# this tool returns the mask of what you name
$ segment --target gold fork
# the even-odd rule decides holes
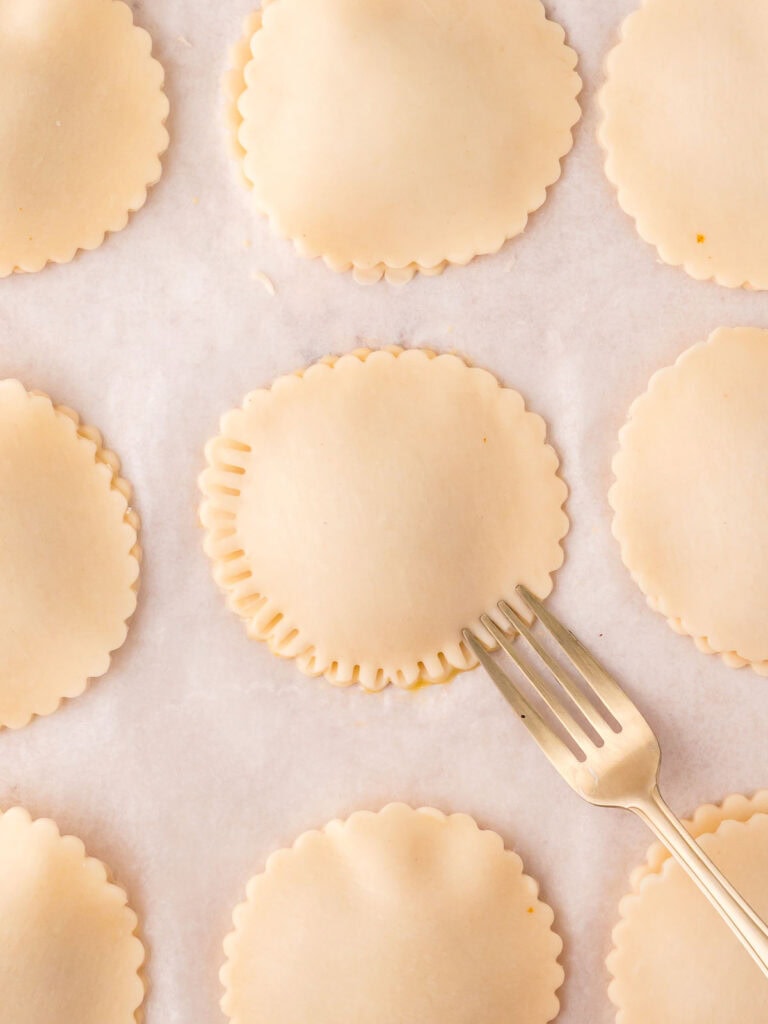
[[[514,631],[503,630],[489,616],[481,616],[481,624],[515,663],[553,715],[559,727],[559,733],[532,704],[493,658],[489,650],[471,630],[463,630],[464,639],[556,769],[578,794],[593,804],[622,808],[637,813],[670,852],[725,921],[766,976],[768,972],[768,928],[693,839],[662,798],[657,784],[661,755],[657,738],[637,708],[616,682],[580,642],[525,586],[518,586],[517,593],[566,656],[587,686],[579,685],[543,645],[530,626],[504,600],[497,606]],[[549,672],[543,673],[520,653],[516,633],[524,638]]]

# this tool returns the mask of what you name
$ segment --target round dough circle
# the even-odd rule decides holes
[[[768,91],[765,87],[765,53],[768,48],[768,7],[763,0],[646,0],[642,7],[624,21],[621,40],[608,58],[606,83],[599,96],[604,117],[598,134],[607,153],[606,173],[618,190],[620,206],[634,219],[641,238],[655,245],[665,263],[682,266],[691,276],[733,287],[768,288],[768,200],[765,183],[768,173]]]
[[[620,437],[620,448],[613,465],[616,480],[609,496],[615,512],[613,532],[621,544],[622,559],[654,609],[665,615],[674,629],[695,638],[701,650],[722,654],[727,663],[737,668],[748,663],[760,673],[768,676],[768,631],[764,611],[768,603],[768,500],[766,395],[768,391],[768,331],[750,328],[716,330],[709,340],[686,351],[674,365],[654,375],[647,392],[634,403]]]
[[[538,899],[538,883],[523,873],[522,862],[493,831],[481,831],[470,817],[392,804],[378,814],[362,812],[302,836],[293,847],[270,857],[265,872],[249,881],[246,901],[234,911],[235,930],[226,938],[222,1009],[234,1024],[345,1024],[364,1020],[369,1024],[416,1021],[422,1024],[464,1024],[467,1020],[493,1024],[544,1024],[557,1016],[563,972],[557,961],[563,942],[552,929],[553,912]]]
[[[765,979],[680,867],[656,846],[650,850],[647,863],[634,874],[632,891],[620,904],[621,919],[614,931],[614,948],[607,960],[612,979],[608,994],[619,1009],[620,1024],[646,1024],[650,1021],[673,1021],[677,1024],[763,1024],[765,1017]],[[699,843],[762,917],[768,917],[768,891],[764,883],[768,866],[768,790],[751,799],[733,795],[720,807],[708,805],[699,810],[688,827]]]
[[[130,486],[120,478],[118,457],[102,447],[99,433],[81,424],[72,410],[54,406],[46,395],[27,392],[17,380],[0,381],[0,677],[0,725],[16,728],[27,724],[33,716],[54,712],[63,698],[81,695],[89,679],[103,675],[109,667],[111,652],[123,645],[127,631],[126,621],[135,610],[140,551],[137,541],[138,517],[129,506]]]
[[[563,28],[548,20],[538,0],[428,0],[272,0],[263,7],[263,24],[250,22],[252,59],[242,73],[238,115],[244,174],[252,185],[254,201],[280,235],[290,238],[304,256],[322,256],[333,270],[353,269],[361,281],[377,280],[383,274],[400,283],[418,270],[438,272],[446,262],[464,264],[476,255],[494,252],[525,228],[529,213],[544,204],[547,188],[560,177],[560,162],[572,146],[571,130],[579,117],[576,53],[564,44]],[[234,53],[235,73],[226,83],[230,97],[242,63],[242,47]]]
[[[542,418],[525,411],[523,399],[484,370],[469,367],[461,358],[420,349],[361,351],[322,362],[247,396],[242,407],[223,416],[220,435],[207,445],[208,468],[200,478],[204,499],[201,514],[215,577],[253,637],[266,640],[276,654],[297,658],[300,669],[342,685],[358,681],[367,689],[442,680],[476,663],[461,637],[462,626],[484,632],[478,618],[484,612],[504,623],[496,606],[503,597],[527,614],[514,592],[520,582],[543,598],[551,591],[551,573],[563,563],[562,541],[569,524],[562,507],[567,494]]]
[[[151,57],[150,35],[133,24],[131,9],[120,0],[0,0],[0,199],[0,278],[16,271],[38,272],[48,261],[66,263],[80,250],[94,249],[103,242],[106,232],[124,229],[130,213],[144,205],[148,186],[160,179],[160,155],[169,145],[164,125],[169,106],[162,89],[164,75],[161,65]]]
[[[82,842],[72,836],[61,837],[54,822],[43,819],[32,822],[26,811],[15,808],[0,814],[0,985],[3,1020],[17,1024],[121,1024],[136,1024],[145,989],[140,972],[145,952],[136,934],[137,917],[127,905],[126,892],[110,881],[104,864],[86,855]]]

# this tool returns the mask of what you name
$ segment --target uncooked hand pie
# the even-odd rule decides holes
[[[122,889],[110,881],[104,864],[86,856],[82,841],[70,836],[62,837],[51,820],[32,821],[26,811],[16,808],[0,814],[0,1015],[6,1024],[137,1024],[145,987],[140,973],[145,951],[136,934],[137,920]]]
[[[494,832],[481,831],[470,817],[392,804],[378,814],[362,812],[302,836],[293,847],[272,855],[264,872],[249,881],[246,900],[234,912],[235,931],[225,940],[226,963],[220,975],[226,991],[221,1007],[234,1024],[391,1024],[396,1021],[424,1024],[510,1024],[545,1024],[557,1016],[563,972],[557,961],[563,943],[552,929],[553,911],[539,900],[537,882],[524,874],[521,861]]]
[[[768,5],[762,0],[648,0],[624,22],[621,41],[608,58],[606,83],[599,96],[604,115],[599,135],[607,153],[606,172],[618,191],[621,207],[634,219],[641,237],[656,246],[663,261],[682,266],[695,278],[715,280],[730,287],[768,288],[768,197],[765,186],[768,175],[768,94],[765,77],[765,55],[768,48]]]
[[[79,249],[94,249],[102,243],[106,232],[122,230],[132,212],[144,205],[148,187],[161,176],[160,156],[169,141],[164,125],[169,106],[163,91],[163,68],[151,56],[150,35],[133,24],[130,6],[118,0],[0,0],[0,272],[0,278],[16,271],[39,271],[48,261],[69,262]]]
[[[201,516],[216,580],[227,593],[231,607],[246,620],[250,635],[267,641],[274,652],[297,659],[301,670],[344,684],[358,681],[367,689],[442,680],[476,663],[460,637],[462,626],[482,631],[478,617],[485,612],[502,621],[495,604],[502,598],[516,604],[515,586],[522,582],[543,598],[551,591],[551,573],[561,565],[568,521],[562,507],[567,494],[553,449],[545,443],[545,422],[525,409],[521,396],[457,357],[414,348],[358,352],[322,362],[249,395],[242,407],[223,416],[220,435],[208,444]]]
[[[613,978],[608,994],[619,1009],[620,1024],[648,1024],[652,1021],[679,1024],[765,1024],[768,1001],[765,978],[717,914],[680,867],[658,844],[651,849],[647,863],[633,876],[632,893],[621,902],[621,919],[614,932],[614,948],[607,962]],[[704,850],[761,917],[768,918],[768,890],[765,881],[768,870],[768,791],[749,799],[733,795],[719,807],[709,805],[699,809],[688,827]]]
[[[564,30],[547,19],[540,0],[385,0],[268,0],[246,26],[246,35],[233,54],[234,69],[226,82],[236,147],[256,205],[280,234],[292,240],[303,255],[322,256],[333,270],[353,269],[359,280],[407,280],[415,271],[438,272],[447,263],[465,264],[475,255],[494,252],[524,229],[529,214],[544,203],[547,188],[560,176],[560,160],[572,146],[571,129],[579,118],[576,54],[564,44]]]
[[[614,532],[621,545],[622,558],[654,609],[666,616],[673,628],[694,638],[702,651],[721,653],[728,664],[738,667],[750,663],[757,672],[768,676],[768,497],[766,396],[768,392],[768,330],[742,328],[717,330],[708,341],[686,351],[675,365],[654,375],[647,392],[634,403],[620,437],[620,449],[614,461],[615,483],[609,496],[615,512]]]
[[[126,622],[134,610],[139,569],[138,517],[130,507],[130,486],[120,478],[118,457],[102,447],[100,435],[92,428],[81,424],[72,410],[54,406],[46,395],[27,392],[18,381],[0,381],[0,726],[21,727],[33,716],[54,712],[63,698],[82,694],[88,679],[104,674],[109,666],[111,652],[123,645],[127,630]]]

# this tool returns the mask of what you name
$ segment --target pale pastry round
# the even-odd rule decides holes
[[[681,266],[696,279],[712,279],[731,287],[768,288],[768,196],[764,185],[768,175],[768,91],[765,86],[765,53],[768,48],[768,6],[761,0],[648,0],[624,21],[620,41],[607,60],[607,80],[600,94],[603,119],[598,135],[607,153],[606,173],[618,190],[620,206],[634,219],[641,238],[655,245],[664,262]]]
[[[617,1020],[622,1024],[647,1024],[652,1021],[680,1024],[764,1024],[767,1003],[764,977],[722,921],[675,861],[655,845],[649,853],[647,863],[634,874],[631,893],[620,904],[621,918],[613,933],[614,947],[607,960],[612,979],[608,994],[619,1010]],[[768,889],[764,883],[768,869],[768,791],[749,799],[733,795],[719,807],[708,805],[698,811],[688,827],[703,848],[761,916],[768,919]]]
[[[130,214],[144,205],[148,187],[161,177],[160,157],[169,143],[164,123],[168,113],[161,65],[151,57],[151,40],[146,31],[134,25],[130,6],[118,0],[0,0],[0,278],[16,271],[37,272],[48,262],[66,263],[80,250],[94,249],[102,243],[106,233],[124,229]]]
[[[0,381],[0,726],[22,727],[35,715],[53,713],[63,698],[81,695],[88,681],[107,672],[111,652],[123,645],[127,631],[126,622],[135,609],[139,570],[138,517],[130,507],[131,487],[120,478],[118,457],[102,447],[100,435],[94,428],[82,425],[72,410],[54,406],[46,395],[27,392],[17,380]]]
[[[646,393],[633,403],[613,466],[616,479],[609,496],[615,513],[612,529],[621,546],[622,558],[651,606],[665,616],[677,631],[693,637],[702,651],[719,653],[730,666],[750,665],[761,674],[768,676],[768,500],[766,395],[768,391],[768,331],[750,328],[718,329],[707,342],[687,350],[674,365],[655,374]]]
[[[543,598],[552,590],[551,573],[561,565],[568,520],[562,508],[567,493],[541,417],[525,411],[523,399],[484,370],[469,367],[461,358],[420,349],[364,350],[321,362],[248,395],[242,407],[223,416],[220,435],[207,445],[208,468],[201,476],[206,551],[213,560],[215,578],[253,637],[267,641],[274,653],[295,658],[301,670],[341,685],[359,681],[368,690],[442,680],[476,662],[460,636],[464,626],[483,632],[478,619],[484,611],[504,623],[495,605],[502,598],[520,606],[514,587],[521,582]]]
[[[560,162],[572,146],[571,129],[581,115],[576,98],[581,88],[574,51],[565,45],[562,27],[548,20],[540,0],[428,0],[268,0],[259,19],[248,21],[251,61],[243,44],[236,48],[225,91],[238,110],[229,117],[237,126],[244,174],[252,186],[253,201],[279,235],[292,239],[301,255],[323,258],[333,270],[351,270],[364,283],[383,277],[402,283],[419,270],[436,274],[447,263],[464,264],[479,254],[496,252],[506,240],[524,231],[529,214],[544,204],[547,188],[560,177]]]
[[[481,831],[470,817],[392,804],[379,813],[362,812],[300,837],[293,847],[270,856],[265,871],[249,881],[246,902],[235,908],[234,930],[225,941],[226,962],[220,974],[225,990],[221,1008],[233,1024],[388,1024],[411,1021],[421,1024],[545,1024],[557,1016],[563,973],[558,961],[563,942],[553,930],[553,912],[538,898],[538,884],[523,872],[522,862],[493,831]]]
[[[145,949],[136,934],[137,916],[127,905],[126,892],[111,881],[103,863],[87,856],[81,840],[68,836],[62,837],[53,821],[42,819],[33,822],[25,810],[14,808],[0,814],[0,991],[2,995],[2,1020],[11,1024],[124,1024],[138,1024],[138,1012],[145,996],[141,972]]]

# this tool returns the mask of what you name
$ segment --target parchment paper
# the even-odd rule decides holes
[[[595,94],[604,59],[633,0],[550,0],[548,8],[580,55],[584,116],[562,178],[525,233],[495,256],[398,289],[384,284],[366,288],[298,256],[249,210],[247,195],[233,173],[224,139],[219,81],[252,0],[147,0],[132,4],[167,71],[172,140],[162,181],[127,229],[72,264],[0,282],[0,372],[51,394],[100,428],[121,458],[143,520],[144,569],[139,611],[110,673],[79,699],[17,733],[0,733],[0,807],[22,803],[36,816],[50,816],[111,866],[139,914],[150,955],[146,1024],[217,1024],[221,943],[248,879],[274,849],[330,819],[397,799],[471,814],[517,849],[553,907],[566,944],[562,1024],[607,1024],[613,1020],[603,963],[629,870],[642,857],[651,836],[630,815],[590,807],[563,785],[482,673],[463,674],[448,686],[370,696],[307,679],[248,638],[213,585],[196,518],[203,443],[216,431],[219,415],[274,376],[368,339],[456,348],[518,390],[548,420],[569,487],[572,528],[551,605],[620,676],[658,730],[665,756],[662,785],[673,807],[684,814],[706,801],[768,785],[765,733],[768,681],[699,653],[650,611],[620,561],[606,500],[618,428],[652,373],[719,325],[768,325],[768,297],[697,282],[661,263],[617,205],[596,141]],[[253,272],[267,272],[278,290],[272,298]]]

